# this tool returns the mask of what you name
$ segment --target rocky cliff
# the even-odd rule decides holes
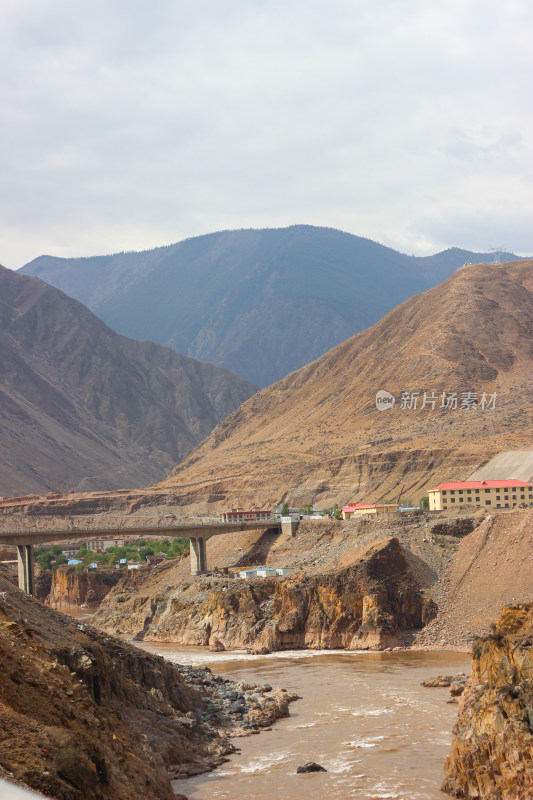
[[[53,575],[49,594],[45,599],[46,603],[54,608],[65,609],[71,606],[94,608],[98,607],[111,588],[116,585],[122,576],[118,570],[108,569],[100,569],[93,571],[82,570],[77,572],[74,566],[60,565]]]
[[[211,537],[207,543],[207,560],[211,575],[191,577],[188,555],[124,580],[107,595],[95,618],[106,630],[154,640],[203,645],[219,640],[228,647],[328,647],[385,646],[385,642],[412,641],[412,646],[459,646],[467,650],[476,636],[486,630],[504,604],[532,601],[529,561],[531,555],[533,508],[487,514],[481,511],[472,514],[424,513],[395,515],[387,519],[302,521],[293,537],[276,532],[236,534]],[[294,574],[245,582],[215,572],[215,567],[240,568],[260,565],[293,568]],[[419,633],[407,634],[405,628],[423,625]],[[378,564],[385,563],[388,569],[381,578]],[[370,618],[377,621],[371,626],[365,625]]]
[[[218,574],[193,578],[189,575],[189,559],[167,563],[145,575],[136,575],[125,579],[107,595],[95,618],[95,624],[105,629],[152,640],[230,649],[247,648],[260,652],[293,648],[382,648],[399,644],[434,615],[435,607],[431,594],[432,581],[456,545],[452,537],[445,537],[437,548],[427,541],[425,525],[419,521],[405,519],[396,521],[356,522],[303,522],[294,538],[278,532],[216,536],[208,541],[208,562],[211,566],[267,564],[293,567],[294,573],[283,577],[246,580]]]
[[[112,637],[42,605],[0,578],[0,776],[18,780],[59,800],[171,800],[174,796],[169,778],[196,774],[221,764],[234,748],[229,737],[250,733],[288,713],[288,702],[295,697],[269,687],[241,687],[211,674],[209,670],[179,667]]]
[[[533,795],[533,603],[505,607],[499,620],[489,635],[478,640],[473,647],[472,675],[459,702],[459,718],[455,729],[451,752],[446,761],[443,790],[456,797],[475,798],[479,800],[529,800]]]

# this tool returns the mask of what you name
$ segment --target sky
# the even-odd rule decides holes
[[[333,227],[375,240],[409,254],[426,255],[454,246],[484,252],[496,247],[524,255],[533,255],[533,107],[531,102],[533,13],[532,0],[378,0],[263,0],[149,0],[3,0],[0,18],[0,176],[0,264],[16,269],[39,255],[78,256],[147,249],[222,229],[278,227],[301,223]]]

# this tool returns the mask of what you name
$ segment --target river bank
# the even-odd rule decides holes
[[[66,800],[173,800],[170,778],[196,774],[224,763],[239,737],[270,726],[279,716],[288,716],[288,704],[295,698],[283,690],[261,685],[238,686],[204,668],[175,664],[114,637],[107,636],[90,625],[46,607],[0,578],[0,777],[14,779],[49,796]]]

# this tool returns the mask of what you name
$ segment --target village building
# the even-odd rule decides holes
[[[346,505],[342,509],[342,517],[344,520],[359,516],[394,513],[398,508],[398,503],[377,503],[373,504],[363,503],[359,502]]]
[[[289,508],[288,513],[284,515],[282,506],[277,506],[274,511],[274,518],[277,520],[281,520],[283,516],[285,518],[289,517],[294,521],[299,520],[303,517],[301,508]]]
[[[87,541],[87,549],[93,552],[102,553],[106,551],[111,547],[125,547],[125,539],[121,537],[111,537],[109,538],[100,538]]]
[[[249,510],[245,510],[237,508],[224,512],[222,516],[224,522],[229,523],[238,523],[261,522],[270,520],[272,518],[272,514],[271,510],[262,510],[255,508]]]
[[[156,565],[166,560],[167,557],[165,553],[161,552],[154,555],[146,555],[146,561],[148,565]]]
[[[472,505],[493,508],[509,508],[524,505],[533,506],[533,484],[513,479],[507,480],[494,480],[447,482],[428,490],[429,510],[434,511],[448,510],[461,505]]]

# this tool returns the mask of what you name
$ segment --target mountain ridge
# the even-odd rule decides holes
[[[25,265],[19,272],[36,275],[84,303],[113,329],[135,339],[149,339],[168,346],[184,354],[229,368],[257,385],[266,386],[310,362],[349,337],[377,322],[382,316],[404,300],[442,281],[466,261],[485,261],[488,256],[454,248],[426,257],[408,256],[373,241],[334,229],[295,224],[286,228],[249,229],[211,233],[147,251],[72,259],[42,256]]]

